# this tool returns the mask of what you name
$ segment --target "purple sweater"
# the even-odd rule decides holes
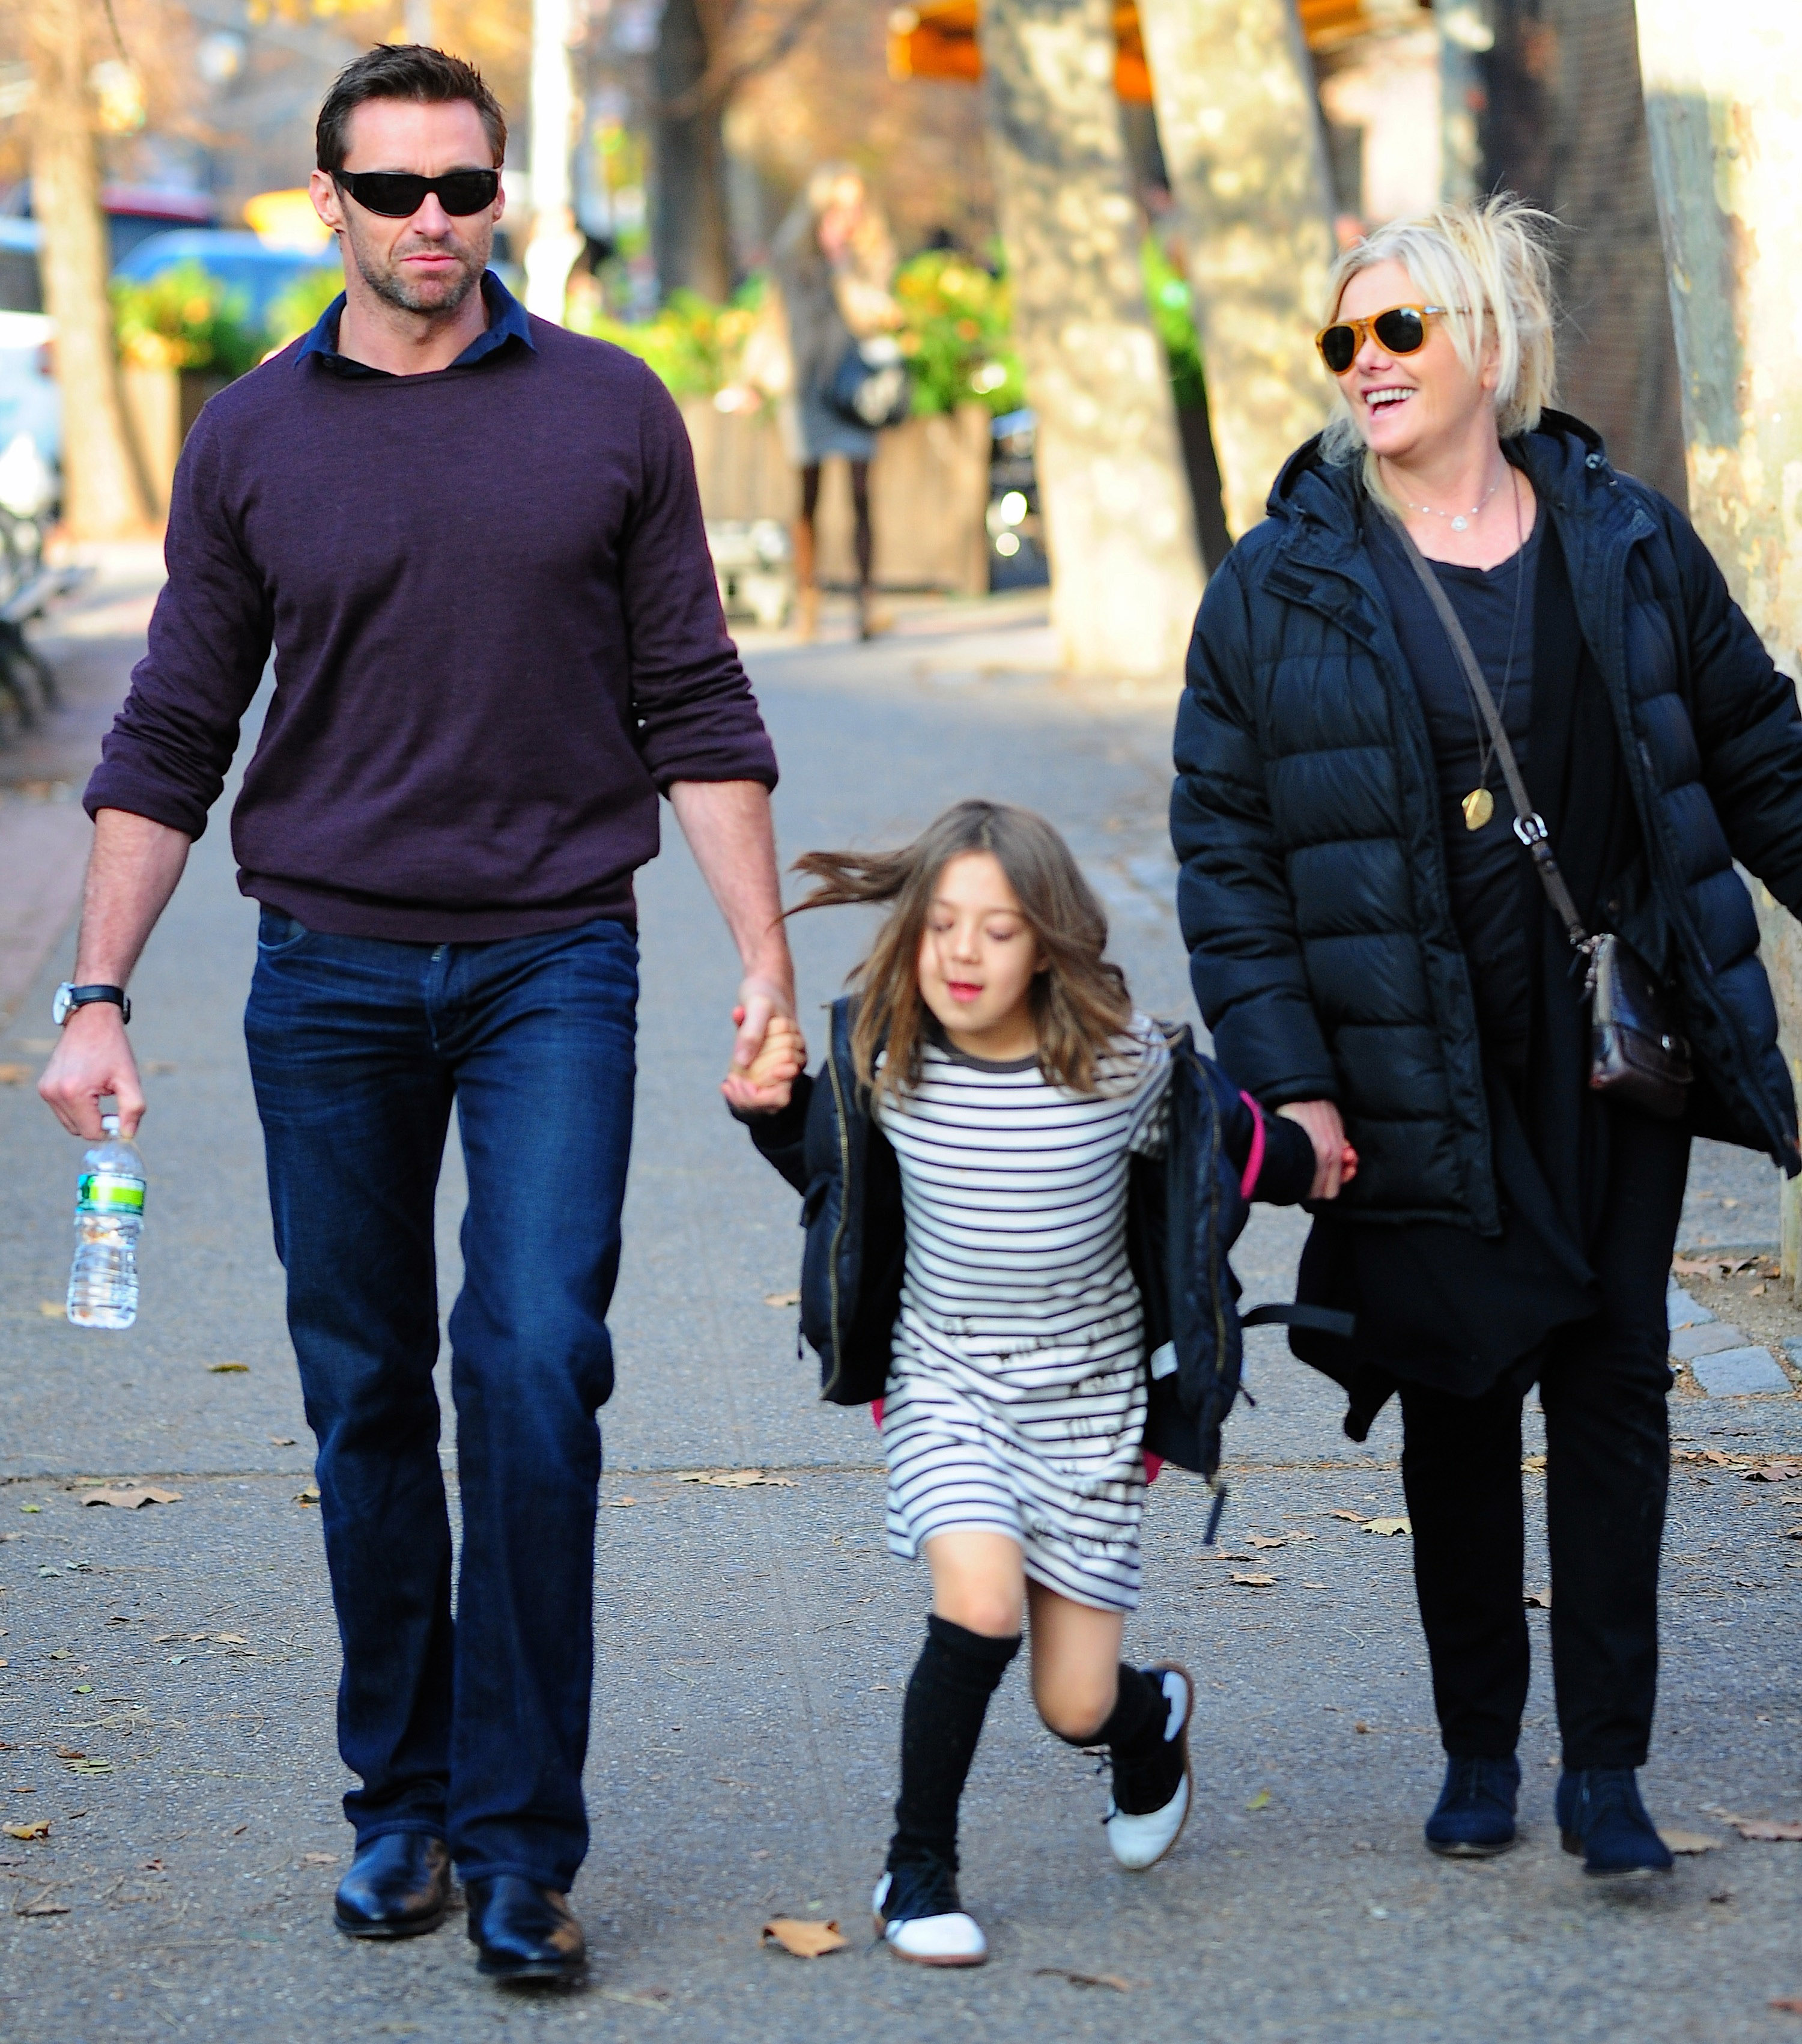
[[[420,942],[484,940],[546,931],[603,916],[633,920],[632,873],[658,851],[658,793],[678,781],[776,780],[776,759],[719,609],[684,422],[660,382],[633,356],[535,319],[529,331],[466,365],[413,378],[346,375],[297,343],[209,402],[188,440],[176,474],[166,549],[169,578],[151,622],[148,646],[84,798],[201,835],[273,643],[277,689],[232,820],[242,891],[325,932]]]

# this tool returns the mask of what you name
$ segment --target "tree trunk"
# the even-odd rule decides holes
[[[1150,64],[1161,145],[1187,226],[1196,325],[1229,528],[1236,539],[1263,518],[1267,493],[1284,459],[1325,422],[1331,387],[1312,345],[1333,254],[1333,200],[1312,71],[1292,0],[1140,0],[1139,13]]]
[[[652,253],[662,295],[684,287],[718,302],[729,295],[732,280],[724,174],[725,162],[721,107],[704,103],[687,111],[706,71],[710,51],[702,14],[696,0],[666,0],[654,61],[654,87],[658,108],[654,121]]]
[[[1559,404],[1602,432],[1613,463],[1683,505],[1686,490],[1682,413],[1669,294],[1648,144],[1633,0],[1544,0],[1542,29],[1551,36],[1547,106],[1553,175],[1547,200],[1561,221]],[[1513,166],[1503,161],[1488,166],[1489,180],[1522,190]]]
[[[1731,8],[1698,9],[1693,0],[1638,0],[1639,48],[1654,174],[1665,241],[1683,402],[1691,517],[1722,567],[1731,590],[1778,664],[1793,674],[1802,663],[1802,14],[1793,0],[1739,0]],[[1796,921],[1761,888],[1760,916],[1791,1073],[1802,1079],[1802,947]],[[1792,1179],[1784,1193],[1784,1266],[1793,1282],[1802,1244],[1802,1209]]]
[[[98,167],[87,91],[82,0],[36,0],[28,11],[34,83],[32,163],[34,212],[44,235],[40,260],[46,310],[54,323],[56,371],[62,399],[64,521],[72,535],[85,539],[117,536],[144,527],[151,514],[127,433],[107,284],[109,267],[105,224],[100,208]]]
[[[1052,572],[1052,614],[1067,667],[1082,674],[1163,678],[1180,670],[1202,583],[1191,507],[1163,352],[1147,311],[1139,258],[1140,223],[1128,182],[1118,107],[1113,86],[1114,43],[1110,0],[984,0],[980,21],[991,151],[1014,299],[1015,332],[1037,421],[1037,474]]]
[[[569,0],[533,0],[531,61],[530,77],[531,221],[523,258],[527,309],[531,313],[561,325],[566,317],[568,278],[585,245],[571,209],[570,160],[575,94],[568,44],[571,24]]]

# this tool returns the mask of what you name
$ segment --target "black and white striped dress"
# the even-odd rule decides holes
[[[1124,1612],[1137,1604],[1144,1477],[1141,1447],[1146,1411],[1141,1301],[1128,1258],[1126,1194],[1130,1155],[1161,1152],[1166,1134],[1170,1055],[1157,1026],[1139,1016],[1098,1066],[1098,1092],[1083,1096],[1046,1082],[1035,1060],[981,1062],[929,1042],[918,1082],[898,1101],[884,1093],[876,1115],[899,1160],[907,1227],[905,1275],[882,1428],[888,1470],[888,1533],[891,1551],[912,1559],[924,1539],[944,1531],[996,1530],[1021,1543],[1027,1575],[1076,1602]]]

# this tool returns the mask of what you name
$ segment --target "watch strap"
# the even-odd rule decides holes
[[[67,1014],[72,1014],[80,1007],[102,1002],[112,1003],[121,1009],[122,1021],[128,1024],[131,1018],[131,1003],[124,989],[116,986],[103,984],[71,985],[67,989]]]

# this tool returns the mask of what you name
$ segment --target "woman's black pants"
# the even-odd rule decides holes
[[[1681,1128],[1622,1112],[1614,1129],[1608,1205],[1592,1254],[1603,1304],[1594,1318],[1557,1330],[1542,1347],[1538,1378],[1547,1434],[1546,1497],[1552,1591],[1550,1625],[1555,1691],[1566,1768],[1639,1767],[1647,1758],[1655,1700],[1658,1659],[1657,1592],[1669,1462],[1666,1285],[1687,1174],[1689,1136]],[[1404,1383],[1402,1477],[1413,1527],[1416,1581],[1444,1750],[1453,1758],[1504,1758],[1515,1750],[1528,1687],[1530,1645],[1524,1605],[1520,1376],[1516,1374],[1474,1400]]]

